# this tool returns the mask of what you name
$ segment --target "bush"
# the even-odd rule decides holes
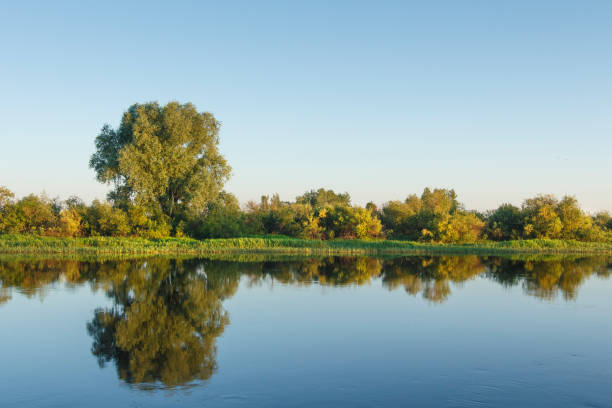
[[[59,231],[61,236],[70,237],[74,237],[83,235],[82,217],[76,209],[72,208],[61,210],[59,218]]]
[[[510,204],[502,204],[499,208],[489,214],[487,222],[486,234],[488,238],[495,240],[503,240],[518,239],[522,236],[524,229],[524,216],[520,209]]]
[[[131,230],[127,214],[121,210],[113,207],[109,204],[94,200],[91,206],[86,209],[86,218],[90,236],[125,236],[129,234]]]
[[[187,210],[170,218],[154,208],[137,205],[129,200],[115,201],[113,205],[95,200],[89,207],[75,196],[62,203],[58,199],[50,200],[44,196],[30,195],[16,201],[13,193],[0,186],[0,234],[25,234],[72,237],[87,236],[136,236],[146,238],[184,237],[203,238],[227,238],[257,235],[277,235],[306,239],[366,239],[387,237],[412,241],[454,243],[470,243],[485,239],[500,241],[527,239],[557,239],[590,242],[612,242],[612,216],[604,211],[592,217],[582,212],[575,198],[566,196],[559,200],[550,195],[541,195],[525,200],[521,208],[506,203],[486,215],[465,211],[459,203],[453,190],[439,189],[425,189],[420,197],[411,194],[405,201],[389,201],[379,211],[374,203],[370,203],[364,208],[350,205],[350,196],[323,189],[309,191],[292,202],[281,201],[278,195],[262,197],[259,203],[248,202],[246,210],[242,210],[235,196],[222,191],[214,201],[208,202],[204,211]]]
[[[479,240],[481,236],[481,233],[485,226],[485,223],[474,214],[470,213],[458,212],[454,214],[446,217],[437,224],[437,237],[440,242],[449,243],[473,243]]]

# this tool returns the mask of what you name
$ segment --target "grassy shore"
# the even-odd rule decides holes
[[[559,240],[522,240],[499,242],[485,241],[473,244],[434,244],[404,241],[382,240],[339,240],[323,241],[299,239],[277,236],[200,240],[185,238],[148,239],[142,238],[93,237],[87,238],[62,238],[7,234],[0,236],[0,254],[85,254],[94,255],[117,254],[181,254],[200,255],[226,253],[262,253],[320,255],[339,255],[444,254],[500,254],[539,253],[612,254],[612,243],[593,243]]]

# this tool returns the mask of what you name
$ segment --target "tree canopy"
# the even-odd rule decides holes
[[[164,106],[152,102],[143,104],[134,104],[124,113],[119,128],[115,130],[108,125],[104,126],[95,141],[96,149],[90,160],[90,165],[95,171],[99,181],[113,184],[114,188],[109,195],[109,199],[118,205],[133,202],[171,217],[180,212],[198,212],[204,210],[208,202],[215,199],[228,179],[231,169],[218,149],[220,124],[211,113],[197,111],[191,103],[182,104],[171,102]]]
[[[499,208],[484,213],[466,210],[458,200],[454,191],[445,189],[425,189],[420,197],[412,193],[403,201],[388,201],[379,208],[372,202],[364,207],[349,204],[350,196],[323,189],[308,192],[292,201],[282,201],[278,194],[262,196],[260,202],[250,201],[243,209],[234,195],[222,190],[199,211],[178,213],[175,217],[157,216],[147,205],[129,201],[113,205],[95,200],[88,206],[75,196],[63,202],[44,196],[29,195],[17,200],[9,189],[0,187],[0,233],[23,234],[70,237],[93,236],[135,236],[149,238],[177,237],[208,238],[232,238],[248,236],[277,235],[309,239],[393,239],[447,243],[471,243],[483,240],[552,239],[574,240],[588,242],[612,242],[612,217],[606,211],[591,215],[581,209],[575,197],[568,196],[558,199],[550,195],[541,195],[527,199],[520,208],[510,204],[502,204]]]
[[[317,190],[311,190],[296,198],[296,202],[300,204],[310,204],[313,208],[318,209],[327,206],[335,205],[350,206],[351,199],[349,193],[336,193],[332,190],[327,190],[320,188]]]

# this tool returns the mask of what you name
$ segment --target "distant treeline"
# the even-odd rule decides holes
[[[481,240],[556,239],[602,242],[612,242],[612,224],[610,214],[605,212],[590,216],[581,210],[575,198],[566,196],[559,200],[549,194],[526,199],[520,209],[507,203],[487,213],[466,210],[458,201],[454,190],[426,188],[420,196],[410,195],[403,201],[389,201],[380,208],[370,202],[364,207],[351,205],[350,195],[323,189],[307,192],[291,202],[281,201],[278,195],[261,197],[260,202],[250,202],[242,209],[235,196],[222,190],[232,170],[218,149],[220,124],[211,113],[198,111],[192,103],[171,102],[161,107],[156,101],[131,106],[125,111],[117,128],[105,124],[95,139],[96,149],[88,162],[99,181],[113,186],[105,202],[95,201],[89,206],[75,196],[65,201],[32,195],[16,200],[8,189],[0,187],[0,233],[31,234],[66,237],[112,236],[164,237],[225,238],[275,234],[298,238],[321,240],[342,239],[398,239],[425,242],[456,243],[473,243]]]
[[[543,238],[599,242],[612,241],[612,217],[605,211],[592,216],[582,211],[575,198],[566,196],[559,200],[550,195],[542,195],[525,200],[520,208],[507,203],[485,213],[466,210],[458,201],[454,190],[426,188],[420,196],[410,195],[403,201],[389,201],[380,208],[370,202],[364,207],[352,205],[349,194],[322,189],[307,192],[291,202],[281,201],[278,195],[263,196],[259,202],[249,202],[242,209],[234,195],[222,191],[218,196],[196,211],[187,209],[168,215],[153,208],[122,200],[103,202],[96,200],[89,206],[75,196],[64,201],[31,194],[16,201],[13,193],[0,186],[0,233],[13,233],[66,237],[111,236],[132,236],[154,238],[187,236],[199,239],[252,236],[274,234],[307,239],[325,240],[337,238],[350,239],[397,239],[426,242],[457,243],[471,243],[483,240],[509,240]]]

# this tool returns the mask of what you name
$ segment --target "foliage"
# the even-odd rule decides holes
[[[326,190],[321,188],[317,190],[311,190],[296,198],[296,203],[303,204],[308,204],[315,209],[320,209],[329,206],[339,205],[349,207],[351,201],[349,193],[336,193],[332,190]]]
[[[14,193],[7,188],[3,186],[0,186],[0,211],[4,210],[5,206],[9,205],[13,203],[14,195]]]
[[[574,239],[584,241],[600,241],[605,240],[605,234],[600,227],[593,223],[593,220],[581,210],[575,197],[564,196],[559,202],[554,196],[548,195],[541,195],[524,201],[522,212],[524,215],[524,237],[529,238]]]
[[[337,194],[330,190],[319,189],[308,192],[297,198],[295,203],[281,201],[278,195],[262,197],[260,203],[250,202],[247,206],[247,214],[246,218],[252,232],[256,231],[262,234],[278,234],[301,238],[317,239],[352,238],[374,238],[382,236],[382,227],[376,212],[371,209],[348,205],[350,198],[347,194]]]
[[[523,211],[525,218],[524,234],[526,237],[541,238],[551,238],[553,239],[560,238],[563,225],[556,211],[557,200],[551,195],[541,195],[536,197],[525,200],[523,207]]]
[[[50,234],[54,232],[55,223],[56,219],[52,209],[50,200],[43,196],[38,196],[31,194],[14,203],[6,198],[2,210],[2,218],[0,222],[1,232],[35,234]],[[5,197],[10,195],[5,193]]]
[[[183,232],[189,236],[199,239],[210,238],[218,238],[239,237],[245,235],[248,230],[245,221],[245,217],[241,210],[237,199],[234,195],[222,191],[219,195],[216,200],[209,202],[205,211],[194,217],[189,218],[184,224]]]
[[[398,238],[425,241],[434,241],[448,243],[462,243],[475,242],[480,239],[484,224],[475,214],[463,211],[454,190],[438,189],[431,190],[427,187],[420,197],[411,194],[404,202],[396,201],[390,201],[383,206],[381,216],[382,224],[389,235]]]
[[[323,209],[318,215],[324,236],[329,239],[338,238],[343,238],[347,239],[354,238],[362,239],[379,237],[381,235],[382,227],[380,220],[370,211],[364,208],[358,207],[350,207],[343,205],[336,205]]]
[[[203,211],[210,200],[214,200],[227,180],[231,170],[218,149],[220,124],[211,113],[199,113],[191,103],[181,104],[172,101],[164,107],[154,103],[134,104],[124,113],[119,127],[116,131],[106,124],[96,139],[96,151],[90,159],[90,165],[95,171],[99,181],[114,184],[114,189],[108,197],[118,206],[133,202],[172,217],[178,213]]]
[[[439,239],[441,242],[452,243],[472,243],[480,239],[482,229],[484,229],[485,223],[472,213],[460,212],[456,212],[455,214],[444,217],[436,226],[439,235]]]
[[[79,198],[72,197],[63,202],[56,199],[50,200],[44,196],[29,195],[16,202],[10,199],[5,199],[0,210],[0,233],[14,233],[67,237],[96,236],[137,236],[151,238],[160,238],[170,236],[171,228],[163,215],[150,213],[146,208],[129,204],[125,210],[95,199],[90,206],[85,205]],[[7,189],[6,197],[11,197]]]
[[[82,226],[82,217],[76,209],[72,208],[68,208],[61,211],[59,215],[60,236],[70,237],[81,236],[83,231]]]
[[[500,241],[503,240],[518,239],[523,235],[524,227],[524,217],[520,209],[510,204],[502,204],[499,208],[492,212],[488,217],[487,233],[489,238]]]
[[[593,224],[603,230],[612,230],[612,217],[609,212],[605,211],[604,211],[597,213],[593,218]]]
[[[190,103],[171,102],[164,106],[153,102],[133,105],[124,113],[117,130],[105,124],[95,141],[96,150],[89,162],[99,181],[114,185],[107,202],[95,201],[89,206],[77,197],[62,201],[32,194],[15,201],[13,192],[0,186],[0,234],[24,234],[67,237],[137,237],[157,239],[190,237],[200,239],[276,235],[313,240],[360,239],[399,239],[426,243],[457,244],[479,243],[484,241],[547,240],[602,242],[612,242],[612,217],[605,211],[592,217],[582,212],[575,197],[566,196],[559,200],[551,195],[541,195],[525,200],[520,208],[507,203],[485,214],[465,210],[453,189],[425,188],[420,196],[411,193],[404,201],[388,201],[380,209],[371,201],[364,207],[352,205],[350,195],[323,188],[307,191],[292,201],[282,201],[278,195],[262,196],[259,203],[250,202],[242,210],[235,196],[221,189],[232,171],[218,150],[220,124],[211,113],[200,112]]]
[[[502,242],[481,241],[473,244],[443,244],[387,240],[343,240],[339,239],[326,241],[292,238],[275,235],[271,236],[200,240],[185,238],[169,238],[157,239],[110,237],[66,238],[6,234],[0,236],[0,253],[15,253],[77,254],[118,255],[141,254],[192,254],[197,255],[223,253],[257,253],[302,254],[306,255],[317,254],[404,254],[427,253],[467,253],[490,254],[517,253],[612,253],[612,242],[586,242],[567,240],[551,240],[547,239],[502,241]]]
[[[86,218],[89,231],[89,235],[94,236],[98,235],[107,236],[126,236],[130,231],[130,226],[128,216],[126,213],[119,209],[114,207],[107,203],[103,203],[95,199],[91,206],[87,208],[86,214]]]
[[[183,212],[172,218],[150,206],[127,202],[112,204],[95,200],[89,206],[75,196],[63,201],[33,194],[16,201],[10,191],[4,188],[0,190],[0,233],[71,237],[88,237],[103,236],[152,238],[189,237],[200,239],[245,237],[265,235],[275,235],[314,240],[361,239],[397,239],[430,243],[457,244],[477,243],[482,241],[547,240],[598,242],[612,242],[612,217],[604,211],[592,217],[581,210],[576,199],[572,197],[563,197],[560,201],[549,195],[541,195],[525,200],[521,208],[505,203],[495,210],[484,214],[464,210],[453,190],[437,189],[425,189],[420,197],[411,194],[405,201],[391,201],[384,204],[380,210],[371,202],[365,207],[347,205],[351,198],[346,195],[322,189],[305,193],[294,202],[282,201],[278,195],[262,196],[259,203],[250,202],[242,210],[235,195],[222,191],[199,212]]]

